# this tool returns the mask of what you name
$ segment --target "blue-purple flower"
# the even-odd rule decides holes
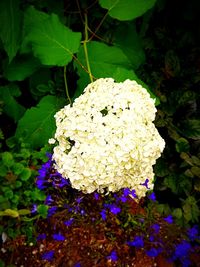
[[[187,234],[191,241],[193,241],[198,238],[199,230],[198,231],[198,226],[196,225],[195,224],[192,228],[188,229],[188,230]]]
[[[67,226],[71,226],[74,221],[74,218],[71,218],[63,223]]]
[[[138,248],[140,248],[144,247],[144,242],[142,236],[134,236],[136,237],[132,240],[134,241],[129,241],[126,243],[130,246],[134,246]]]
[[[148,197],[151,201],[155,202],[156,200],[156,196],[154,192],[152,192],[152,193],[148,195]]]
[[[51,261],[53,259],[54,255],[55,252],[52,250],[47,252],[46,252],[42,255],[42,259],[45,260]]]
[[[148,187],[149,179],[146,179],[145,182],[140,184],[140,185],[144,186],[148,189],[151,189]]]
[[[151,249],[146,251],[146,254],[150,257],[156,257],[161,253],[162,249],[161,248],[155,249],[157,248],[151,248]]]
[[[46,234],[44,233],[40,234],[37,236],[37,241],[46,239]]]
[[[100,213],[103,220],[106,220],[106,210],[104,208]]]
[[[173,223],[173,219],[172,215],[169,215],[163,219],[168,223],[171,224]]]
[[[110,255],[106,257],[108,258],[107,259],[114,261],[117,261],[118,259],[118,257],[116,251],[112,251]]]
[[[158,234],[160,229],[160,225],[156,223],[151,226],[151,227],[154,231],[155,234]]]
[[[53,239],[57,241],[64,241],[65,240],[65,236],[64,236],[60,234],[53,234]]]

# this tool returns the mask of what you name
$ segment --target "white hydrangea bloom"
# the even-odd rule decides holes
[[[152,165],[154,165],[164,148],[165,143],[159,134],[153,123],[156,111],[154,101],[143,87],[134,81],[127,80],[121,83],[115,83],[112,78],[101,78],[90,84],[86,87],[83,94],[73,102],[73,106],[68,105],[55,114],[57,128],[54,139],[58,141],[58,145],[54,149],[53,158],[55,161],[55,168],[61,173],[63,177],[69,178],[73,187],[86,193],[90,193],[96,190],[103,192],[105,188],[109,192],[114,192],[127,187],[131,189],[135,189],[139,198],[145,195],[147,188],[140,184],[149,179],[148,187],[153,188],[153,179],[154,175]]]

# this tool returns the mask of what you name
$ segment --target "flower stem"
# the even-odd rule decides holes
[[[66,66],[64,66],[64,81],[66,93],[68,99],[70,104],[70,106],[72,106],[72,102],[70,98],[69,93],[67,82],[66,75]]]
[[[89,60],[88,55],[87,45],[88,39],[88,20],[86,12],[84,18],[85,16],[85,39],[83,43],[84,50],[86,62],[89,75],[90,81],[93,82],[93,77],[91,71]]]

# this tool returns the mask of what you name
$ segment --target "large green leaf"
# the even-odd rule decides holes
[[[65,104],[65,99],[52,96],[44,96],[41,100],[37,106],[27,110],[24,115],[20,120],[17,127],[15,135],[16,139],[22,137],[25,143],[29,143],[32,148],[37,148],[45,145],[48,141],[48,139],[52,137],[55,130],[55,121],[54,116],[57,111]]]
[[[87,44],[88,56],[88,58],[92,74],[95,78],[100,78],[111,77],[116,79],[116,75],[113,77],[113,73],[114,73],[118,70],[119,73],[121,68],[131,69],[131,63],[124,53],[122,51],[119,47],[109,46],[103,43],[102,43],[94,41]],[[90,82],[88,73],[84,70],[87,70],[87,65],[86,63],[84,50],[83,46],[79,49],[78,58],[79,62],[83,65],[81,67],[80,64],[76,64],[80,78],[81,82],[81,87],[85,87]]]
[[[25,37],[25,43],[31,45],[33,52],[35,57],[39,58],[42,64],[47,65],[52,65],[63,66],[67,64],[72,60],[73,54],[77,52],[80,44],[81,38],[81,34],[77,32],[76,33],[71,30],[60,22],[58,16],[54,14],[48,15],[38,11],[32,7],[27,10],[25,18],[26,25],[24,31],[28,33]]]
[[[9,116],[14,119],[15,123],[16,122],[21,118],[25,111],[25,108],[20,104],[16,101],[15,97],[19,97],[21,94],[20,89],[15,84],[11,84],[9,85],[0,87],[0,98],[2,99],[3,103],[3,109],[5,113]]]
[[[183,134],[185,137],[197,140],[200,139],[200,120],[194,119],[190,119],[186,120],[181,123],[180,130]]]
[[[136,18],[142,15],[148,10],[153,7],[156,1],[157,0],[99,0],[101,7],[108,9],[108,14],[112,17],[122,21],[135,19]]]
[[[19,47],[20,40],[21,38],[21,13],[19,7],[19,0],[1,0],[0,3],[0,36],[5,50],[8,55],[10,63],[12,60],[15,56]]]
[[[135,24],[131,23],[125,23],[120,25],[117,29],[115,33],[115,44],[119,46],[132,63],[134,70],[136,70],[145,60],[145,56],[144,51],[141,44],[141,41],[136,31],[136,29]]]
[[[31,55],[22,55],[18,57],[17,57],[9,64],[5,67],[4,74],[6,78],[10,81],[21,81],[28,77],[36,71],[41,65],[40,61]]]
[[[92,74],[95,79],[100,78],[105,78],[109,77],[114,78],[116,82],[122,82],[127,79],[135,80],[145,88],[150,93],[152,98],[156,97],[151,93],[149,89],[137,76],[132,69],[132,66],[130,61],[120,48],[113,46],[109,46],[103,43],[94,41],[87,44],[88,58]],[[83,91],[84,89],[90,82],[89,76],[85,69],[87,70],[87,66],[83,47],[82,46],[78,54],[78,59],[84,68],[79,65],[81,64],[76,64],[80,78],[78,82],[78,87],[76,92],[74,98],[79,96]],[[156,104],[159,104],[159,100],[156,98]]]

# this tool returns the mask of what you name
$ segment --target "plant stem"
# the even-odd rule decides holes
[[[85,16],[85,39],[83,43],[84,50],[86,62],[89,75],[90,81],[93,82],[93,77],[91,71],[89,60],[88,55],[87,45],[88,39],[88,22],[87,15],[86,12],[84,18]]]
[[[72,102],[70,98],[69,93],[67,82],[66,75],[66,66],[64,66],[64,81],[66,93],[68,99],[70,104],[70,106],[72,106]]]

